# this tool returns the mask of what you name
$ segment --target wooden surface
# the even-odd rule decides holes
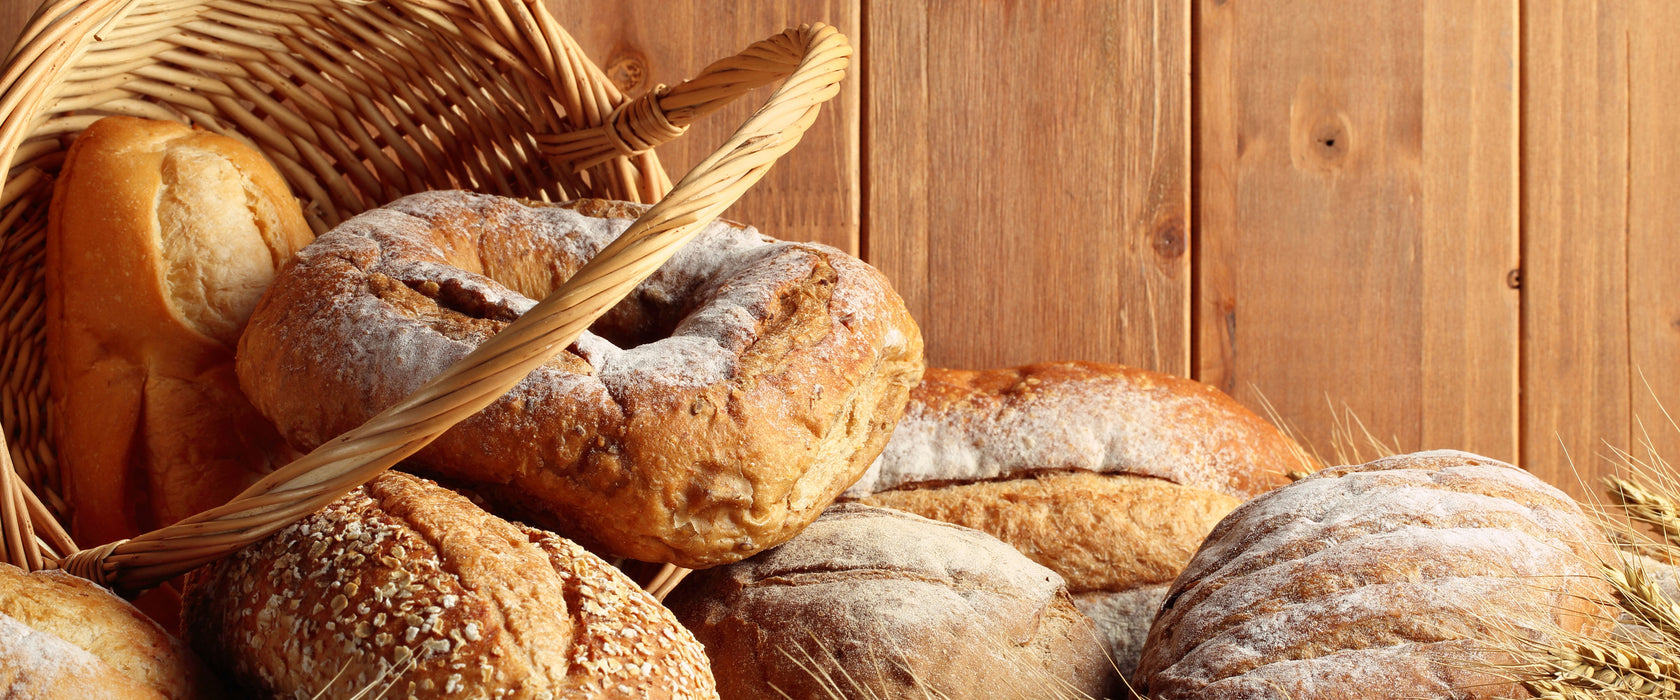
[[[866,12],[866,257],[902,287],[927,340],[927,360],[936,366],[980,368],[1068,358],[1120,362],[1180,374],[1188,373],[1190,244],[1188,228],[1188,4],[1172,0],[1148,2],[950,3],[912,1],[870,3]]]
[[[1630,435],[1627,444],[1635,446],[1637,457],[1649,458],[1639,446],[1648,439],[1657,454],[1680,462],[1680,427],[1673,419],[1680,414],[1680,198],[1680,152],[1673,146],[1675,135],[1680,133],[1680,96],[1673,88],[1680,75],[1680,47],[1674,39],[1680,32],[1680,4],[1655,0],[1645,0],[1633,6],[1629,34],[1628,209],[1627,272]]]
[[[1680,459],[1680,431],[1662,414],[1658,399],[1680,413],[1680,219],[1680,152],[1666,145],[1679,130],[1680,5],[1664,0],[1425,0],[1415,3],[1347,3],[1334,0],[1180,0],[942,3],[925,0],[764,0],[736,3],[642,0],[544,0],[601,66],[632,94],[681,79],[791,23],[821,20],[845,30],[859,50],[850,81],[801,146],[729,215],[782,237],[822,241],[859,253],[888,273],[921,323],[933,365],[981,367],[1060,359],[1107,360],[1194,376],[1224,388],[1258,411],[1268,399],[1282,419],[1326,457],[1347,446],[1348,415],[1395,449],[1462,448],[1515,460],[1578,495],[1594,491],[1605,453],[1648,440],[1659,453]],[[743,102],[699,125],[660,153],[675,176],[724,137],[757,103]],[[32,1],[0,0],[0,47],[9,46]]]
[[[543,0],[581,46],[627,95],[641,95],[659,84],[675,85],[699,73],[706,65],[729,56],[792,25],[822,20],[856,40],[861,25],[859,0],[782,0],[745,3],[682,2],[663,0]],[[821,242],[858,254],[860,221],[859,114],[861,80],[855,67],[841,94],[826,106],[793,155],[779,164],[724,216],[751,224],[779,238]],[[657,150],[673,181],[719,145],[769,96],[768,87],[715,113],[679,139]]]
[[[1253,4],[1205,0],[1199,6],[1197,200],[1200,281],[1198,375],[1254,407],[1266,399],[1328,458],[1334,421],[1353,415],[1385,443],[1403,450],[1454,446],[1509,460],[1516,458],[1517,296],[1505,279],[1517,264],[1516,196],[1515,2],[1431,3],[1420,13],[1414,5],[1305,0]]]
[[[33,10],[35,3],[30,0],[0,0],[0,57],[8,55],[23,27]]]
[[[1526,9],[1524,28],[1523,101],[1524,355],[1525,400],[1523,414],[1525,464],[1554,483],[1573,481],[1570,468],[1588,468],[1603,443],[1627,446],[1629,420],[1627,276],[1628,132],[1628,16],[1624,3],[1581,3],[1570,0],[1532,1]]]
[[[1572,481],[1575,470],[1597,474],[1606,468],[1604,457],[1620,447],[1647,461],[1651,450],[1672,460],[1680,456],[1680,432],[1663,410],[1680,408],[1680,237],[1674,232],[1680,213],[1673,194],[1680,185],[1680,166],[1671,143],[1680,121],[1675,112],[1680,100],[1669,87],[1680,74],[1680,52],[1672,39],[1680,28],[1680,7],[1662,1],[1602,3],[1534,0],[1525,9],[1523,195],[1524,257],[1526,261],[1524,333],[1525,384],[1524,435],[1526,464],[1554,481]]]

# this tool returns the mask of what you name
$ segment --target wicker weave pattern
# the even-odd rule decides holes
[[[547,201],[588,195],[650,202],[664,196],[670,184],[648,147],[680,134],[684,126],[753,87],[789,76],[765,108],[593,262],[523,318],[399,405],[262,481],[234,502],[164,530],[81,553],[64,562],[65,568],[103,582],[139,589],[199,566],[311,512],[418,449],[460,419],[482,408],[567,344],[751,185],[800,138],[822,102],[836,94],[851,51],[843,36],[822,25],[791,30],[710,67],[700,78],[630,106],[539,3],[514,0],[268,0],[53,0],[36,15],[0,79],[0,162],[7,163],[8,181],[0,197],[0,294],[6,326],[0,341],[0,424],[13,440],[23,480],[44,493],[49,507],[63,514],[50,440],[42,340],[42,241],[51,182],[72,134],[108,114],[186,121],[248,142],[269,156],[303,200],[310,223],[319,231],[402,194],[453,187]],[[0,479],[0,517],[28,498],[13,499]],[[74,549],[47,533],[48,556]]]
[[[319,232],[358,212],[411,192],[452,187],[549,200],[591,195],[649,202],[665,194],[669,183],[653,154],[606,160],[581,173],[540,157],[535,138],[601,124],[624,98],[539,4],[485,0],[414,0],[374,4],[328,0],[56,0],[42,7],[18,43],[0,81],[0,156],[9,176],[0,197],[0,298],[7,312],[0,350],[0,421],[12,443],[20,472],[56,513],[65,513],[47,422],[42,304],[45,217],[51,184],[72,135],[103,116],[117,114],[183,121],[245,141],[265,153],[304,201],[309,223]]]

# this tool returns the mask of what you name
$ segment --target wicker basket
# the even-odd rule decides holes
[[[799,139],[822,103],[837,93],[851,53],[845,38],[822,24],[791,29],[708,67],[694,80],[627,101],[536,0],[52,0],[35,14],[0,75],[0,158],[7,172],[0,207],[0,429],[23,480],[42,500],[0,472],[0,512],[9,559],[38,569],[75,550],[51,519],[68,513],[53,453],[43,343],[43,242],[52,183],[72,135],[102,116],[116,114],[182,121],[240,139],[262,151],[288,180],[316,231],[407,193],[453,187],[549,201],[588,196],[657,203],[615,243],[525,316],[403,402],[264,479],[233,502],[162,530],[64,558],[62,567],[108,585],[138,590],[211,561],[320,508],[420,448],[457,421],[495,400],[536,366],[558,352],[748,188]],[[673,188],[650,149],[681,134],[688,124],[753,88],[786,78],[770,99],[734,136]]]

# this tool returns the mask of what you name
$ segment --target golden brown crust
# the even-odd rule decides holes
[[[1244,499],[1287,482],[1286,471],[1310,466],[1310,460],[1287,436],[1210,385],[1118,365],[1065,361],[979,371],[929,368],[880,459],[844,496],[979,529],[1012,544],[1039,563],[1064,576],[1075,594],[1119,593],[1172,581],[1216,522]],[[1148,629],[1154,610],[1145,604],[1101,608],[1108,618],[1100,628],[1118,665],[1134,665],[1140,642],[1132,630]]]
[[[1222,522],[1173,586],[1152,628],[1133,684],[1153,698],[1360,697],[1371,688],[1405,688],[1421,696],[1447,693],[1466,698],[1521,696],[1520,689],[1476,670],[1477,660],[1499,661],[1476,651],[1497,643],[1494,630],[1503,623],[1538,634],[1557,628],[1591,634],[1607,631],[1611,618],[1596,601],[1609,601],[1609,590],[1590,568],[1609,554],[1599,532],[1570,498],[1515,467],[1465,453],[1435,452],[1388,458],[1364,465],[1331,468],[1245,504]]]
[[[538,369],[486,410],[464,420],[413,458],[429,474],[471,487],[503,512],[553,528],[584,545],[618,556],[699,566],[733,561],[785,540],[817,516],[879,451],[921,372],[921,340],[905,308],[877,271],[831,247],[772,241],[743,226],[719,223],[707,228],[572,347]],[[347,222],[303,252],[260,305],[240,346],[239,377],[252,400],[299,448],[311,448],[394,404],[533,305],[526,295],[545,295],[627,227],[637,206],[588,200],[558,206],[529,207],[514,200],[456,192],[413,195]]]
[[[103,544],[162,526],[227,501],[280,459],[285,444],[240,394],[233,370],[233,346],[246,315],[280,264],[313,237],[285,183],[259,153],[233,140],[170,122],[108,117],[87,128],[71,147],[51,204],[47,249],[48,351],[58,452],[74,513],[71,529],[83,545]]]
[[[367,686],[389,688],[394,696],[532,698],[716,698],[700,646],[657,602],[606,563],[558,537],[501,520],[437,485],[392,471],[272,537],[193,574],[183,609],[190,643],[252,690],[278,696],[327,691],[326,697],[349,697]]]
[[[1153,477],[1246,499],[1289,482],[1287,471],[1312,466],[1309,456],[1273,426],[1210,385],[1178,377],[1119,365],[1085,362],[1057,362],[978,371],[929,368],[911,396],[906,412],[880,459],[848,493],[851,498],[919,482],[995,479],[1036,471],[1068,469]]]
[[[27,573],[10,565],[0,563],[0,689],[7,698],[137,698],[183,700],[219,697],[220,687],[195,656],[141,612],[104,589],[85,580],[56,571]]]
[[[1115,680],[1089,620],[1074,608],[1059,577],[985,534],[895,511],[854,504],[832,506],[817,522],[788,543],[742,562],[693,573],[667,602],[707,648],[723,696],[737,699],[847,697],[904,698],[950,697],[1043,698],[1047,688],[1064,687],[1105,698]]]
[[[1072,471],[1045,473],[1023,478],[890,491],[860,499],[862,503],[896,509],[985,532],[1015,547],[1027,557],[1065,577],[1071,593],[1121,590],[1173,581],[1217,522],[1241,502],[1233,496],[1143,477]]]

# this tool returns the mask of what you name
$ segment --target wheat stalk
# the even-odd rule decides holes
[[[1680,543],[1680,499],[1672,498],[1675,494],[1664,491],[1661,485],[1651,485],[1611,475],[1605,479],[1611,492],[1621,503],[1628,517],[1655,527],[1669,545]]]
[[[1604,639],[1575,634],[1553,634],[1526,645],[1518,654],[1525,662],[1508,669],[1536,697],[1557,700],[1583,700],[1587,698],[1653,698],[1680,700],[1680,602],[1670,597],[1653,577],[1650,567],[1680,562],[1680,476],[1660,454],[1640,423],[1642,457],[1612,446],[1607,457],[1623,474],[1604,480],[1615,501],[1614,506],[1589,508],[1613,543],[1623,552],[1618,561],[1598,564],[1596,573],[1610,585],[1621,614],[1621,628]],[[1680,430],[1670,417],[1669,424]]]
[[[867,651],[866,666],[874,669],[874,680],[852,673],[816,634],[811,633],[811,647],[801,644],[780,648],[778,652],[794,663],[799,669],[817,683],[826,700],[874,700],[899,696],[887,687],[890,668],[910,677],[911,685],[922,700],[952,700],[953,696],[916,674],[914,665],[902,650],[885,653],[873,646]],[[999,696],[1039,697],[1048,700],[1096,700],[1065,680],[1040,667],[999,658],[1013,668],[1012,684],[991,689]],[[790,698],[786,690],[772,685],[773,690],[785,697]],[[998,648],[1007,648],[1013,644],[997,638]],[[1101,644],[1101,640],[1093,639],[1093,643]]]

